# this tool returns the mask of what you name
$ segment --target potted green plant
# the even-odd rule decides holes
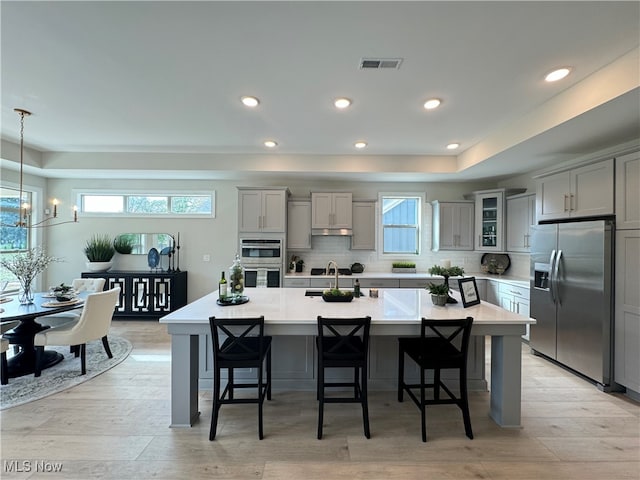
[[[449,290],[449,276],[464,276],[464,269],[458,266],[442,267],[443,266],[434,265],[433,267],[429,268],[428,272],[432,275],[438,275],[444,277],[444,283]],[[453,304],[458,303],[457,300],[450,296],[448,296],[447,303],[451,303]]]
[[[416,263],[409,261],[398,261],[392,263],[392,273],[416,273]]]
[[[351,302],[353,299],[353,292],[346,290],[342,290],[335,288],[331,288],[333,289],[328,289],[323,291],[322,297],[324,301],[329,302]]]
[[[431,294],[431,298],[434,305],[441,306],[445,306],[449,297],[449,293],[450,289],[448,285],[444,283],[440,283],[436,284],[430,282],[427,287],[427,288]]]
[[[115,254],[114,239],[105,234],[103,235],[93,235],[85,244],[84,252],[88,260],[86,264],[88,270],[95,272],[103,272],[109,270],[112,265],[112,259]]]

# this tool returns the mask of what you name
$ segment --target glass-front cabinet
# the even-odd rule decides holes
[[[504,250],[504,239],[505,235],[504,230],[504,189],[497,190],[477,191],[472,194],[475,201],[475,231],[474,250],[483,251],[499,252]]]
[[[466,197],[475,199],[475,250],[480,251],[502,252],[506,249],[505,234],[505,214],[506,210],[505,201],[506,195],[522,193],[526,189],[509,189],[501,188],[501,189],[477,191]]]

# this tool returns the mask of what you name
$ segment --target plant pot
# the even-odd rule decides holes
[[[93,272],[105,272],[109,270],[112,266],[114,262],[110,261],[108,262],[86,262],[86,266],[88,271]]]
[[[445,306],[447,302],[448,298],[448,295],[443,295],[431,294],[432,303],[437,306]]]
[[[331,295],[323,294],[322,297],[325,302],[351,302],[354,298],[352,294],[350,292],[343,295]]]

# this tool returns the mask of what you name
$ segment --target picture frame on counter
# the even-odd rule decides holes
[[[459,289],[462,301],[464,308],[480,304],[480,298],[477,286],[475,277],[467,277],[458,280],[459,284]]]

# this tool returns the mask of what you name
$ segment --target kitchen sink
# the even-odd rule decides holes
[[[323,292],[323,290],[306,290],[305,292],[305,296],[322,296]]]

